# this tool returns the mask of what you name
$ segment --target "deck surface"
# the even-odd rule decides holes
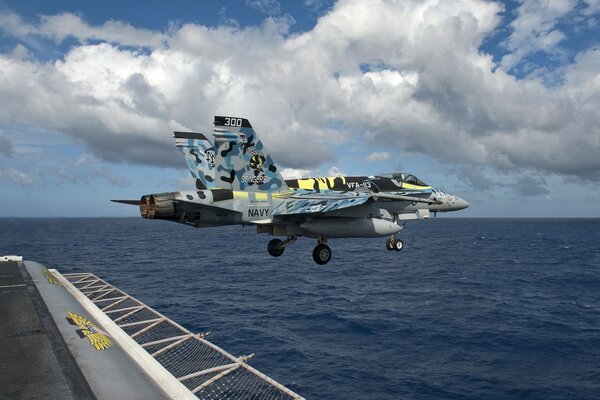
[[[0,399],[91,399],[95,398],[79,369],[68,350],[37,290],[24,268],[16,262],[0,262]]]

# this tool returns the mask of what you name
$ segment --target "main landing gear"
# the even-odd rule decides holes
[[[296,241],[299,238],[296,236],[289,236],[286,240],[276,239],[272,239],[268,244],[267,249],[270,255],[274,257],[278,257],[282,255],[286,247]]]
[[[316,246],[313,251],[313,258],[316,263],[320,265],[326,264],[330,261],[332,254],[331,248],[326,244],[326,238],[321,238]],[[274,257],[278,257],[282,255],[286,247],[296,241],[299,238],[296,236],[289,236],[286,240],[276,239],[272,239],[268,244],[267,249],[269,254]]]
[[[332,254],[332,250],[327,244],[327,239],[323,238],[320,238],[312,253],[313,259],[318,265],[325,265],[331,260]],[[274,257],[280,257],[284,252],[286,247],[294,242],[299,238],[296,236],[289,236],[286,240],[276,239],[272,239],[268,244],[267,249],[269,254]],[[404,244],[402,240],[396,238],[393,234],[386,242],[386,246],[387,250],[392,251],[394,250],[399,252],[403,250]]]
[[[316,247],[314,248],[313,253],[313,258],[316,263],[320,265],[326,264],[330,261],[332,254],[330,247],[327,245],[325,240],[320,240]]]

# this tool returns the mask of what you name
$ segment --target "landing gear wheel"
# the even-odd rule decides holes
[[[398,251],[402,251],[404,247],[403,241],[398,239],[397,238],[394,242],[393,246],[394,250]]]
[[[321,243],[316,246],[313,251],[313,258],[316,263],[320,265],[323,265],[329,262],[331,258],[331,250],[329,246],[325,244]]]
[[[386,245],[387,250],[391,251],[394,250],[394,245],[395,239],[391,238],[387,240]]]
[[[270,255],[274,257],[278,257],[282,255],[284,252],[285,248],[283,247],[279,248],[278,246],[282,243],[282,240],[278,239],[272,239],[268,244],[267,249]]]

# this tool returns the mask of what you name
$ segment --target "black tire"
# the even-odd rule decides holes
[[[313,258],[316,263],[320,265],[322,265],[326,264],[330,261],[332,253],[330,248],[328,245],[321,243],[316,246],[313,251]]]
[[[404,246],[403,241],[398,239],[394,241],[394,250],[398,251],[398,252],[403,250]]]
[[[394,249],[394,245],[395,239],[391,238],[387,240],[386,245],[386,249],[390,251],[393,251]]]
[[[282,255],[284,252],[285,248],[278,248],[278,247],[282,242],[282,240],[278,239],[272,239],[268,244],[267,249],[269,254],[274,257],[278,257]]]

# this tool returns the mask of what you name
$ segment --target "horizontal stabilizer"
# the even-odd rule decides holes
[[[177,217],[179,222],[198,227],[210,227],[237,224],[242,224],[243,214],[238,211],[212,205],[176,199],[172,201],[176,203]]]
[[[241,212],[227,209],[222,207],[206,204],[177,199],[172,200],[180,205],[184,211],[189,211],[196,210],[194,211],[208,210],[212,210],[217,212],[223,215],[227,214],[228,215],[237,215],[241,216],[242,214]]]
[[[139,206],[140,204],[140,200],[111,200],[112,202],[126,204],[130,205],[134,205]]]
[[[185,139],[200,140],[204,140],[204,141],[208,140],[205,135],[201,133],[187,132],[183,132],[175,131],[173,136],[177,139]]]

